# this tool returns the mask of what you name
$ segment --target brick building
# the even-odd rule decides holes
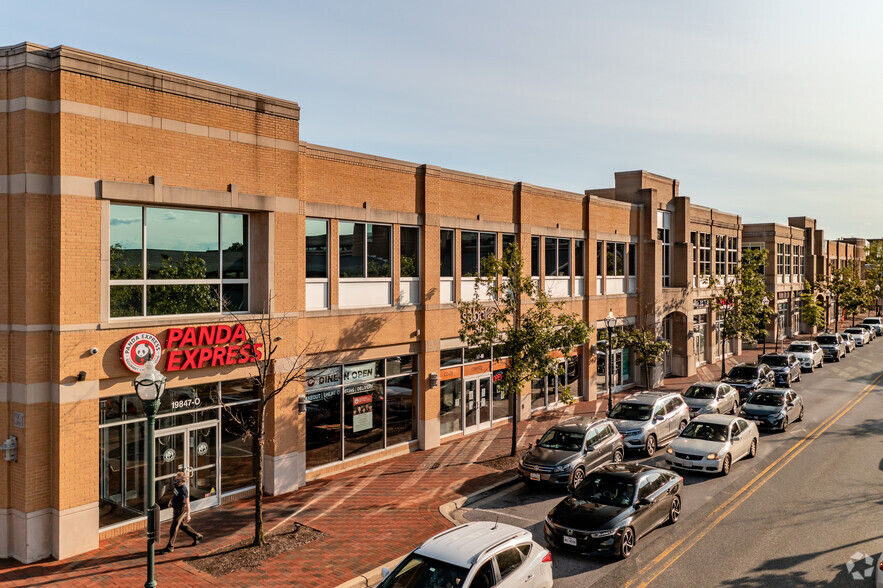
[[[0,49],[0,131],[8,146],[0,160],[1,227],[8,243],[0,262],[9,277],[0,287],[0,438],[17,437],[18,457],[0,467],[0,554],[28,562],[49,556],[63,558],[98,547],[99,538],[144,525],[145,425],[131,381],[149,350],[169,380],[157,421],[157,501],[164,505],[175,471],[189,471],[194,510],[249,495],[252,446],[240,424],[256,407],[245,359],[256,351],[236,325],[268,312],[281,320],[276,363],[307,355],[311,366],[304,383],[290,386],[269,408],[265,490],[272,495],[297,489],[307,481],[404,452],[434,447],[450,436],[465,435],[559,405],[564,385],[579,399],[592,399],[606,388],[606,366],[597,339],[562,360],[564,374],[535,382],[520,392],[514,416],[492,383],[506,362],[462,348],[456,300],[472,296],[482,259],[518,242],[532,275],[555,298],[597,328],[612,310],[620,328],[649,327],[674,345],[656,376],[693,374],[699,364],[719,357],[708,300],[714,290],[700,278],[728,279],[745,239],[740,216],[699,206],[678,193],[678,181],[643,171],[615,173],[613,187],[575,193],[301,142],[298,104],[61,46],[48,48],[26,43]],[[644,381],[628,349],[611,351],[611,387],[622,390]],[[723,353],[739,353],[736,340]]]

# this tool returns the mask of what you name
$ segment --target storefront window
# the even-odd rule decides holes
[[[416,375],[412,374],[389,379],[386,387],[387,401],[386,417],[387,421],[387,445],[391,446],[400,443],[411,441],[417,439],[415,425],[417,418],[417,394]]]
[[[462,430],[461,406],[462,378],[455,378],[441,382],[440,391],[440,434],[443,435]]]
[[[345,438],[344,449],[344,457],[346,458],[376,450],[382,449],[384,445],[383,435],[384,429],[384,383],[380,381],[359,383],[345,388],[344,423]]]
[[[440,353],[440,367],[446,367],[460,365],[463,363],[463,348],[454,349],[442,350]]]
[[[112,318],[142,316],[218,313],[222,311],[248,311],[248,277],[247,216],[238,214],[163,208],[110,205],[110,314]]]
[[[531,385],[531,408],[535,410],[545,407],[545,388],[546,378],[541,378],[543,379],[532,380]]]
[[[255,480],[254,465],[254,438],[252,433],[257,417],[258,402],[245,402],[226,406],[221,412],[221,482],[223,490],[226,493],[254,485]]]
[[[567,359],[566,385],[569,386],[571,394],[574,399],[578,398],[580,395],[581,356],[572,356]]]
[[[493,416],[494,420],[505,418],[511,416],[511,400],[509,396],[505,394],[505,390],[497,384],[503,379],[506,370],[498,370],[493,372]]]

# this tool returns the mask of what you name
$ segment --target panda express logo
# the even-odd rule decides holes
[[[139,373],[143,371],[145,363],[151,358],[158,364],[162,354],[162,347],[157,337],[150,333],[144,332],[140,332],[131,335],[124,340],[121,347],[121,358],[126,367],[131,371],[135,373]]]
[[[136,373],[143,371],[144,365],[149,358],[153,358],[158,368],[164,371],[177,371],[247,363],[262,358],[261,343],[251,343],[243,325],[215,325],[207,326],[169,329],[165,344],[167,361],[163,369],[159,362],[163,349],[157,337],[150,333],[141,332],[131,335],[124,340],[121,347],[121,358],[128,369]]]

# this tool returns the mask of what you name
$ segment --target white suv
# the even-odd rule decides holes
[[[883,320],[879,317],[871,317],[865,318],[862,322],[862,324],[866,324],[872,327],[876,332],[877,336],[883,335]]]
[[[391,572],[383,568],[383,580],[377,588],[407,587],[472,588],[487,588],[492,586],[502,588],[549,588],[553,585],[551,552],[533,541],[530,531],[502,523],[481,521],[467,523],[442,532],[430,538],[413,551]]]

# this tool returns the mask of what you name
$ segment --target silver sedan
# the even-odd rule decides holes
[[[719,382],[697,382],[689,387],[682,395],[690,411],[690,417],[694,418],[700,414],[716,414],[731,413],[736,414],[739,403],[739,392],[728,384]]]
[[[700,415],[690,423],[670,445],[665,454],[666,463],[672,467],[688,470],[719,473],[726,476],[729,472],[732,464],[742,458],[753,458],[757,453],[759,434],[757,426],[753,423],[737,416],[721,415]]]

